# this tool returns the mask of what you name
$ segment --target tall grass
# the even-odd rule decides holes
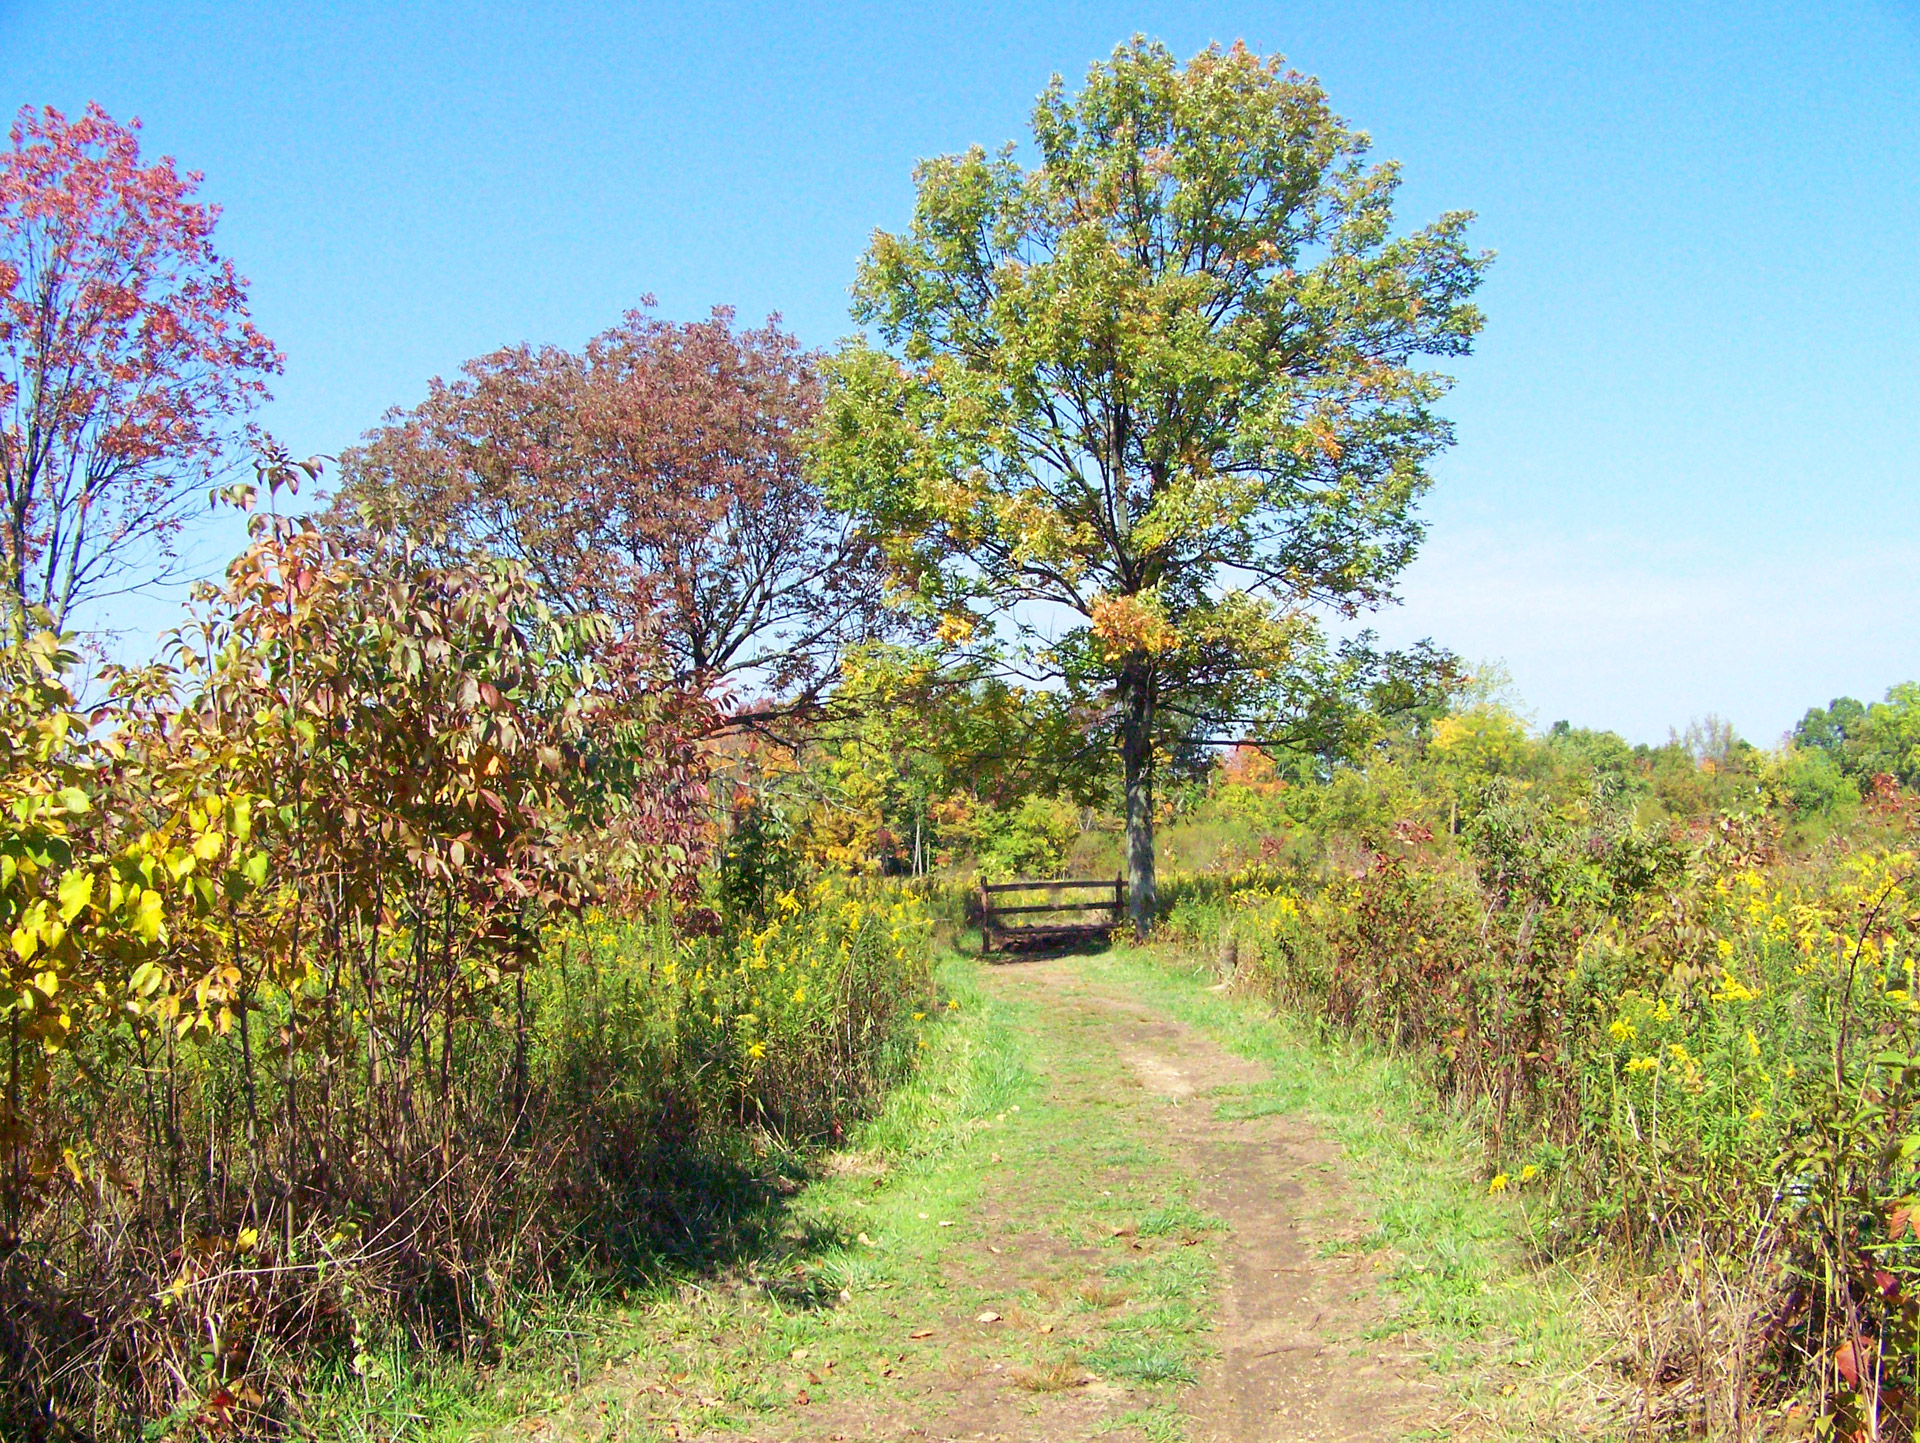
[[[415,1043],[412,1069],[391,1066],[390,1043],[410,1025],[399,994],[369,996],[348,976],[324,996],[312,978],[284,992],[265,984],[250,1001],[250,1032],[168,1033],[143,1055],[102,1036],[53,1056],[52,1125],[76,1140],[0,1268],[0,1432],[19,1437],[133,1437],[155,1419],[185,1427],[259,1429],[288,1421],[307,1380],[379,1367],[383,1350],[430,1348],[486,1358],[512,1338],[547,1291],[618,1287],[677,1257],[724,1255],[797,1148],[839,1137],[906,1065],[931,992],[927,916],[912,899],[823,882],[780,901],[771,920],[724,935],[680,938],[665,924],[592,913],[552,929],[536,960],[522,971],[471,979],[477,1001]],[[250,1143],[250,1129],[284,1125],[299,1135]],[[423,1182],[402,1196],[384,1185],[396,1169]],[[364,1126],[405,1112],[404,1131]]]

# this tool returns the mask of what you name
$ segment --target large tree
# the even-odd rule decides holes
[[[10,131],[11,149],[0,154],[0,524],[0,566],[5,586],[22,602],[45,607],[60,627],[76,604],[152,577],[172,557],[174,540],[203,486],[215,476],[245,414],[266,396],[265,378],[281,369],[280,356],[249,320],[244,282],[211,245],[218,209],[192,199],[201,176],[177,171],[170,157],[143,166],[136,131],[92,105],[72,123],[57,110],[23,108]]]
[[[551,603],[565,610],[602,612],[666,652],[678,685],[731,698],[735,720],[765,719],[769,697],[791,706],[814,700],[830,685],[847,650],[873,638],[886,621],[878,551],[850,520],[829,510],[804,466],[803,445],[816,420],[820,388],[813,358],[775,324],[739,331],[720,308],[706,321],[676,325],[637,311],[578,351],[515,346],[478,358],[452,384],[435,381],[421,406],[396,413],[342,460],[341,509],[453,550],[501,555],[526,563]]]
[[[1417,358],[1466,354],[1482,320],[1469,301],[1488,260],[1465,246],[1468,213],[1449,213],[1409,235],[1393,231],[1397,167],[1367,162],[1369,139],[1334,116],[1318,83],[1244,50],[1211,48],[1182,66],[1164,47],[1137,38],[1094,67],[1074,97],[1056,76],[1032,115],[1035,166],[1023,166],[1014,147],[942,157],[919,165],[913,222],[905,234],[876,233],[855,283],[855,318],[876,329],[887,350],[856,341],[834,361],[823,455],[831,488],[883,533],[926,607],[997,622],[1031,665],[1106,696],[1122,763],[1134,923],[1144,929],[1155,905],[1152,793],[1156,736],[1258,735],[1300,700],[1301,662],[1327,668],[1316,612],[1354,613],[1383,604],[1423,534],[1414,509],[1450,428],[1432,409],[1449,384]]]

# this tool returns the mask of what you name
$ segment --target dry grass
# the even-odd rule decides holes
[[[887,1161],[872,1150],[855,1151],[843,1150],[828,1154],[818,1165],[819,1174],[826,1177],[867,1180],[876,1188],[884,1186],[890,1171]]]
[[[1762,1355],[1767,1322],[1778,1306],[1777,1281],[1768,1255],[1779,1237],[1769,1228],[1746,1257],[1716,1256],[1711,1249],[1696,1249],[1654,1276],[1620,1280],[1608,1330],[1621,1341],[1616,1364],[1622,1414],[1630,1419],[1630,1437],[1707,1436],[1735,1443],[1775,1436],[1797,1416],[1792,1401],[1785,1398],[1777,1362]]]
[[[1075,1295],[1087,1306],[1097,1309],[1116,1307],[1126,1302],[1130,1295],[1125,1289],[1117,1287],[1101,1279],[1088,1279],[1075,1289]]]
[[[239,1434],[294,1427],[327,1377],[360,1377],[370,1358],[432,1352],[469,1363],[492,1358],[542,1311],[581,1286],[655,1273],[699,1256],[725,1269],[749,1249],[780,1199],[794,1193],[797,1150],[840,1132],[897,1077],[930,982],[924,954],[897,945],[899,921],[887,906],[819,910],[848,932],[847,962],[813,913],[786,923],[797,956],[822,958],[814,1012],[769,1013],[764,1047],[709,1021],[742,1010],[683,975],[725,975],[729,942],[657,939],[651,927],[600,918],[539,958],[508,992],[504,1021],[441,1014],[405,1048],[380,1051],[400,1023],[374,1028],[359,1011],[302,996],[253,1009],[256,1053],[268,1024],[309,1026],[304,1042],[245,1072],[242,1036],[169,1044],[150,1070],[125,1048],[70,1049],[53,1097],[63,1134],[88,1139],[0,1255],[0,1436],[25,1439],[132,1435],[152,1417],[205,1415]],[[887,1171],[871,1154],[847,1151],[837,1169],[876,1189]],[[750,1283],[805,1304],[825,1285],[812,1276]],[[258,1144],[247,1111],[258,1100]]]
[[[1055,1393],[1086,1385],[1093,1381],[1092,1375],[1082,1368],[1076,1358],[1070,1356],[1049,1364],[1013,1370],[1011,1376],[1016,1385],[1026,1391],[1036,1393]]]

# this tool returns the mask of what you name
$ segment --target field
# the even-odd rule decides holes
[[[826,350],[721,305],[677,321],[641,292],[585,340],[500,344],[300,459],[262,427],[286,358],[259,329],[201,181],[101,107],[20,109],[0,165],[0,1435],[28,1443],[306,1439],[959,1437],[1913,1440],[1920,1414],[1920,682],[1815,705],[1770,746],[1709,715],[1655,743],[1530,716],[1502,669],[1351,624],[1396,603],[1454,425],[1441,406],[1486,322],[1474,213],[1397,218],[1402,177],[1310,76],[1236,41],[1189,56],[1139,34],[1034,101],[1027,140],[920,159],[906,212],[853,259],[849,335]],[[1075,878],[1115,900],[1083,947],[983,957],[986,887]],[[121,608],[174,585],[186,598],[149,647]]]

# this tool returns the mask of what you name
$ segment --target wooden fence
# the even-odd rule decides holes
[[[981,921],[983,954],[1003,949],[1066,945],[1104,938],[1126,918],[1127,892],[1123,878],[1110,880],[1023,880],[979,886],[978,903]],[[1061,893],[1083,893],[1096,890],[1107,895],[1091,901],[1061,901]],[[1007,901],[1011,894],[1046,893],[1045,902]],[[1105,914],[1080,920],[1066,920],[1062,914],[1078,918],[1082,914]],[[1009,921],[1017,916],[1028,920]]]

